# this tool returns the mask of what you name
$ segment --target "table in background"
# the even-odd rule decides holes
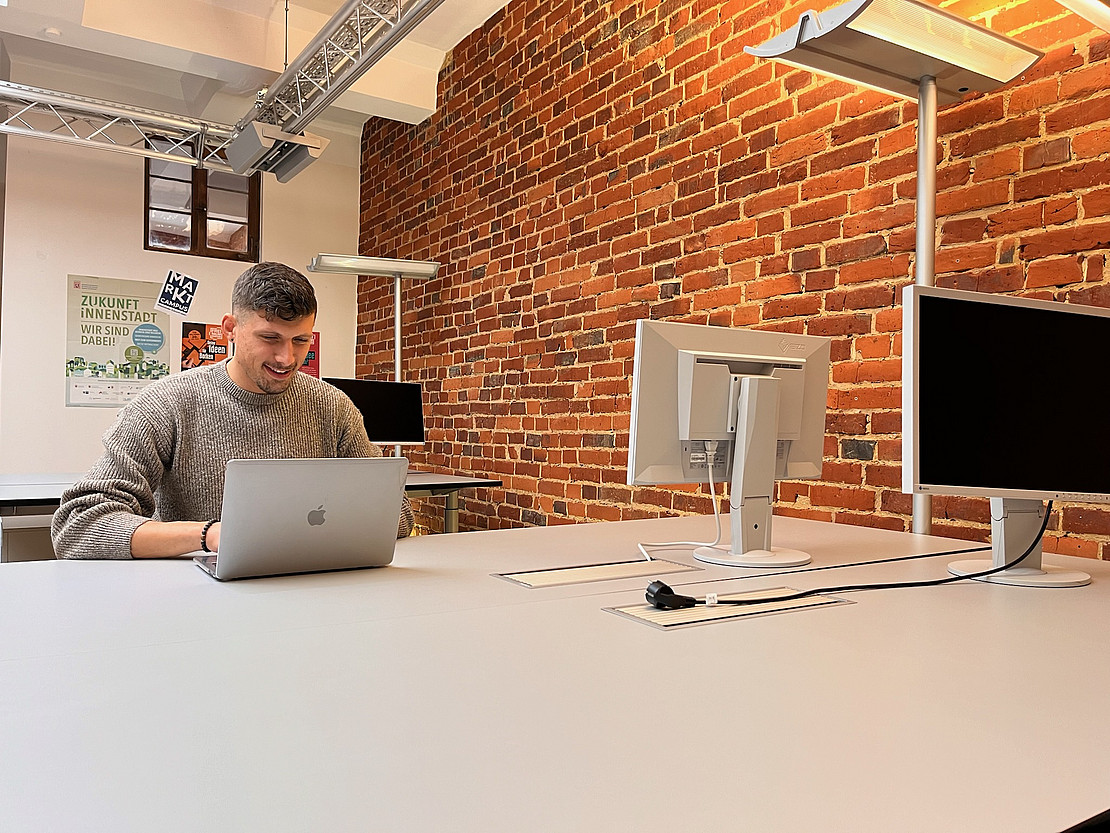
[[[63,491],[84,475],[79,473],[54,474],[0,475],[0,562],[49,559],[54,557],[49,538],[50,519],[59,502]],[[459,491],[467,488],[500,486],[502,481],[481,477],[443,474],[410,470],[406,479],[406,493],[413,496],[445,496],[444,517],[444,532],[458,532]]]
[[[441,474],[416,470],[409,470],[406,480],[406,493],[411,496],[445,496],[444,517],[444,533],[458,532],[459,491],[463,489],[483,487],[498,487],[502,485],[501,480],[470,476]]]
[[[0,561],[53,559],[54,555],[49,536],[50,521],[54,511],[58,507],[62,492],[83,475],[78,473],[0,475]]]
[[[1109,806],[1110,728],[1103,705],[1110,685],[1110,564],[1046,556],[1046,561],[1087,570],[1095,580],[1085,588],[1045,590],[976,583],[846,594],[851,603],[664,632],[607,610],[641,602],[647,577],[530,590],[499,577],[504,572],[635,558],[635,542],[712,538],[713,519],[690,517],[413,537],[399,542],[394,566],[372,570],[217,583],[187,561],[35,562],[0,567],[0,830],[165,831],[519,831],[694,830],[807,831],[1058,831]],[[948,557],[821,569],[967,546],[949,539],[775,517],[774,543],[811,551],[812,566],[769,572],[712,567],[660,577],[687,593],[943,578]],[[658,555],[691,564],[688,552],[669,551]]]

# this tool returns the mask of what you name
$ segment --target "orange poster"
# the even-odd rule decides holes
[[[228,353],[228,341],[225,333],[220,325],[184,322],[182,326],[182,337],[181,370],[199,366],[217,363],[224,360]]]

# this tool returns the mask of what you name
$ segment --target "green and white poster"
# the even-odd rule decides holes
[[[119,407],[129,401],[150,381],[168,375],[170,350],[167,336],[170,326],[169,315],[154,309],[161,290],[161,284],[123,279],[98,278],[70,275],[67,303],[66,405],[77,407]]]

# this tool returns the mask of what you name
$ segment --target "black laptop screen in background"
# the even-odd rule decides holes
[[[324,381],[338,388],[347,394],[362,414],[369,439],[376,444],[424,444],[424,434],[421,387],[419,383],[337,378],[325,378]]]

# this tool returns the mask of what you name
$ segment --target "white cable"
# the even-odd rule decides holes
[[[722,538],[722,525],[719,505],[715,492],[715,486],[713,478],[713,465],[717,445],[717,441],[705,441],[707,459],[708,479],[716,526],[716,539],[711,542],[694,542],[684,541],[672,542],[638,543],[637,547],[646,560],[654,560],[649,551],[654,549],[695,548],[706,546],[712,547],[720,543]]]

